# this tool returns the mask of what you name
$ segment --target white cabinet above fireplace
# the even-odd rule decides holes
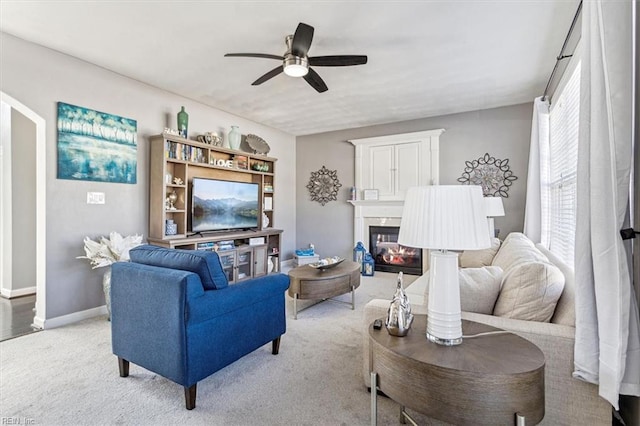
[[[427,131],[349,140],[356,147],[355,160],[355,185],[359,192],[358,199],[362,199],[362,191],[366,189],[377,189],[379,201],[403,201],[408,187],[438,184],[439,170],[439,137],[445,129],[436,129]]]

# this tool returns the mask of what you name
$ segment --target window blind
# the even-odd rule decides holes
[[[547,244],[550,251],[555,254],[572,268],[574,264],[574,257],[576,214],[577,166],[580,95],[580,64],[578,64],[550,110],[550,125],[548,173],[549,181],[544,185],[543,196],[548,206],[547,231]]]

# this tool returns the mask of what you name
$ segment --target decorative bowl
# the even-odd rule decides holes
[[[216,146],[221,146],[222,142],[222,138],[215,133],[213,132],[206,132],[205,134],[197,136],[197,140],[202,143],[205,143],[210,144]]]
[[[265,140],[258,136],[253,134],[248,134],[246,137],[246,141],[249,146],[255,153],[262,154],[268,154],[270,150],[270,147]]]
[[[310,263],[307,265],[315,269],[321,270],[321,271],[329,269],[335,267],[341,263],[346,259],[336,256],[320,259],[318,262]]]

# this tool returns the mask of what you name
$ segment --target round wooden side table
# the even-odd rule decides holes
[[[525,424],[538,424],[545,414],[544,385],[544,355],[540,349],[529,341],[514,334],[486,325],[462,320],[463,335],[477,337],[463,337],[463,344],[455,346],[442,346],[426,340],[426,315],[416,315],[411,329],[406,337],[397,337],[389,335],[384,326],[377,331],[371,324],[369,330],[371,366],[372,424],[376,425],[377,397],[376,387],[400,405],[400,420],[411,419],[404,409],[406,407],[433,418],[457,425],[490,425]]]
[[[350,292],[351,292],[351,306],[353,311],[355,304],[355,289],[359,287],[360,283],[360,264],[350,261],[345,261],[331,269],[323,270],[313,268],[308,265],[299,266],[289,271],[290,285],[288,292],[293,299],[294,313],[294,319],[297,319],[297,299],[316,299],[329,300],[342,303],[347,303],[330,298]]]

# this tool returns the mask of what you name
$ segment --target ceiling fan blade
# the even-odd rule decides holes
[[[283,72],[283,66],[278,66],[265,74],[252,83],[252,85],[259,85],[276,76]]]
[[[230,53],[223,55],[226,57],[249,57],[264,58],[271,59],[281,60],[285,59],[281,56],[268,54],[254,53]]]
[[[332,56],[326,56],[308,57],[309,65],[314,66],[343,66],[362,65],[367,63],[367,55],[334,55]]]
[[[314,28],[306,24],[301,22],[298,26],[294,34],[291,47],[291,54],[302,57],[306,56],[311,44],[313,38]]]
[[[313,69],[309,68],[308,73],[303,77],[317,92],[322,93],[328,90],[328,87],[319,75]]]

